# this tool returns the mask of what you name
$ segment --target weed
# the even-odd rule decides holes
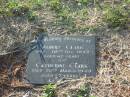
[[[42,5],[44,2],[44,0],[31,0],[32,4],[37,5]]]
[[[6,4],[6,7],[9,9],[17,8],[19,6],[18,2],[10,1]]]
[[[88,82],[87,84],[86,84],[82,87],[81,88],[78,92],[78,94],[77,92],[78,97],[89,97],[90,95],[90,90],[91,92],[90,85]]]
[[[124,0],[124,2],[129,3],[130,3],[130,0]]]
[[[124,27],[122,28],[126,27],[126,25],[128,21],[128,12],[124,9],[121,7],[116,7],[114,8],[108,8],[104,11],[104,15],[103,19],[108,25],[108,27],[113,28],[120,27]]]
[[[62,8],[58,13],[58,17],[65,19],[67,19],[68,18],[70,13],[70,9],[66,7],[67,8]]]
[[[30,5],[30,8],[33,9],[41,8],[45,1],[46,0],[29,0],[27,3],[27,5]]]
[[[91,89],[90,88],[90,83],[88,83],[86,84],[79,89],[74,95],[71,96],[73,97],[91,97],[90,94]]]
[[[28,0],[24,1],[18,0],[10,0],[6,2],[5,2],[2,0],[0,2],[1,3],[0,6],[0,15],[13,16],[23,16],[23,15],[28,17],[29,20],[34,20],[36,17],[36,15],[34,11],[33,12],[33,8],[35,8],[41,6],[42,6],[42,5],[44,1],[45,0]]]
[[[80,18],[82,20],[83,19],[87,19],[88,11],[86,8],[82,8],[82,9],[72,13],[71,15],[73,15],[76,19],[77,17]]]
[[[45,86],[44,85],[43,90],[44,92],[42,97],[55,97],[55,91],[56,85],[50,84],[49,84]]]
[[[37,17],[35,12],[31,11],[29,11],[27,15],[29,21],[30,20],[31,21],[36,19]]]
[[[77,3],[78,1],[78,3],[87,5],[88,4],[92,1],[94,0],[76,0]]]
[[[49,4],[52,10],[59,11],[62,7],[60,0],[49,0]]]

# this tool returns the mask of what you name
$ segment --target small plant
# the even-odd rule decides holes
[[[90,84],[88,83],[86,84],[79,89],[77,93],[73,96],[71,97],[91,97],[90,94],[91,89],[90,88]]]
[[[39,9],[39,6],[43,6],[42,5],[44,1],[45,0],[28,0],[24,1],[18,0],[9,0],[5,2],[4,0],[0,0],[0,15],[11,16],[27,16],[29,20],[32,20],[36,19],[36,15],[33,9],[38,7]]]
[[[61,18],[66,19],[68,18],[70,13],[70,9],[68,8],[64,8],[60,9],[60,11],[58,12],[58,16]]]
[[[130,3],[130,0],[123,0],[127,3]]]
[[[62,7],[60,0],[49,0],[49,4],[52,10],[59,11]]]
[[[79,4],[82,5],[80,4],[86,5],[90,3],[91,2],[93,2],[93,0],[77,0],[75,1],[79,3],[77,4]]]
[[[31,21],[36,20],[37,16],[35,12],[33,11],[29,11],[27,15],[29,21],[30,20]]]
[[[42,5],[44,2],[44,0],[31,0],[31,2],[35,5]]]
[[[17,8],[19,6],[18,2],[13,1],[9,1],[6,6],[9,10],[10,9]]]
[[[31,9],[35,9],[40,8],[42,7],[45,1],[46,0],[28,0],[26,4],[27,5],[29,5]]]
[[[126,27],[126,25],[128,21],[128,13],[129,12],[125,11],[126,10],[120,7],[115,7],[117,8],[107,8],[105,12],[104,11],[104,15],[103,19],[108,25],[108,27],[113,28],[120,27],[124,27],[122,28]]]
[[[74,13],[75,18],[76,17],[79,17],[81,19],[86,19],[88,15],[88,10],[85,8],[82,9]]]
[[[19,6],[17,2],[13,1],[3,2],[3,0],[1,0],[0,9],[0,14],[3,15],[12,16],[13,15],[12,10],[18,8],[18,6]]]
[[[86,84],[82,87],[81,88],[78,92],[78,97],[89,97],[91,89],[90,88],[90,84],[88,83]]]
[[[55,95],[55,91],[56,85],[50,84],[49,84],[45,86],[44,85],[43,90],[44,92],[42,97],[57,97]]]

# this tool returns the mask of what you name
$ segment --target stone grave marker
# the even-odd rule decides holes
[[[37,84],[42,84],[53,83],[61,79],[66,78],[71,78],[76,79],[81,77],[96,76],[96,54],[95,52],[96,48],[95,44],[96,40],[95,36],[43,36],[43,37],[36,40],[36,42],[34,42],[30,50],[28,55],[28,59],[26,67],[26,79],[30,82],[28,83]]]

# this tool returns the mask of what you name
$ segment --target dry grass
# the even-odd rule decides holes
[[[98,47],[97,54],[97,76],[94,78],[83,78],[75,80],[70,80],[60,81],[56,83],[58,87],[57,88],[56,90],[58,97],[67,97],[64,95],[69,94],[70,94],[77,91],[80,87],[86,83],[90,83],[91,85],[91,95],[98,97],[130,97],[130,64],[129,58],[130,60],[130,54],[129,50],[130,46],[130,37],[129,39],[130,34],[126,32],[123,32],[124,35],[118,34],[112,34],[112,36],[105,35],[101,36],[98,36],[97,47]],[[11,86],[14,92],[9,93],[9,95],[15,95],[9,97],[20,97],[20,95],[24,95],[28,92],[30,96],[28,97],[37,97],[40,95],[41,95],[42,88],[36,88],[32,87],[28,89],[27,88],[29,87],[22,83],[22,85],[16,80],[13,82],[16,83],[11,85]],[[17,64],[17,68],[14,67],[14,71],[12,71],[14,75],[18,72],[16,71],[20,69],[18,65]],[[7,82],[8,74],[5,75],[4,73],[5,77],[4,75],[2,78],[7,80],[7,81],[4,81],[3,81],[6,86]],[[24,87],[25,90],[22,90],[20,87]],[[19,92],[17,89],[19,88]],[[123,36],[126,35],[128,36]],[[10,96],[5,96],[8,97]]]
[[[76,80],[69,80],[61,81],[56,83],[58,86],[56,90],[58,97],[66,97],[65,94],[70,94],[77,91],[80,87],[86,83],[91,83],[91,95],[95,96],[96,97],[130,97],[130,34],[128,30],[123,30],[119,32],[115,30],[108,29],[104,27],[105,28],[104,30],[100,30],[95,33],[88,33],[91,32],[89,29],[87,34],[86,31],[84,31],[70,32],[69,30],[62,26],[53,25],[56,21],[55,13],[51,11],[48,9],[42,9],[36,13],[39,15],[38,21],[29,22],[26,18],[11,18],[7,17],[5,18],[1,17],[0,20],[0,56],[0,65],[0,79],[0,96],[4,95],[6,95],[2,97],[21,97],[25,95],[30,95],[27,97],[39,97],[42,93],[42,88],[37,88],[30,86],[27,85],[23,83],[21,77],[18,76],[22,76],[22,73],[18,73],[24,70],[24,66],[26,62],[25,56],[20,56],[25,54],[18,54],[18,56],[14,56],[17,54],[11,54],[13,53],[7,54],[8,53],[17,50],[21,48],[23,49],[26,44],[34,38],[34,34],[40,29],[38,28],[45,28],[49,35],[88,35],[92,34],[97,36],[97,76],[94,78],[83,78]],[[84,25],[93,26],[100,25],[101,19],[101,14],[95,9],[90,11],[89,15],[89,19],[85,21],[81,21],[77,19],[76,24],[77,27],[81,27],[79,26]],[[13,66],[11,70],[11,75],[8,71],[8,64],[13,65]],[[12,74],[13,78],[11,81],[9,78],[10,74],[11,76]]]
[[[98,62],[99,62],[97,68],[98,68],[97,71],[98,72],[96,78],[84,78],[79,80],[69,81],[68,82],[66,85],[62,86],[62,85],[58,87],[58,92],[59,96],[57,97],[66,97],[62,95],[66,94],[64,93],[69,94],[71,90],[72,91],[79,89],[80,86],[85,84],[86,83],[91,83],[91,87],[92,91],[91,90],[91,95],[98,97],[130,97],[130,74],[129,76],[130,70],[130,66],[129,68],[130,60],[129,62],[130,55],[129,50],[130,46],[128,46],[130,39],[129,41],[129,36],[125,37],[127,36],[123,37],[122,35],[113,35],[110,37],[98,37],[101,39],[97,42],[99,45],[99,50]],[[127,34],[129,35],[128,32]]]

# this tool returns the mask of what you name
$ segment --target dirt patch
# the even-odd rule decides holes
[[[7,90],[11,91],[11,87],[13,90],[13,87],[24,87],[26,86],[22,84],[25,84],[21,81],[23,81],[23,73],[25,70],[26,59],[25,52],[23,51],[16,51],[18,52],[10,53],[5,55],[1,55],[0,58],[0,77],[1,75],[0,80],[0,95],[3,95],[7,93]]]
[[[125,32],[121,34],[113,34],[110,36],[106,35],[108,36],[102,35],[104,36],[98,36],[97,34],[97,76],[94,78],[84,78],[76,80],[65,80],[59,81],[56,83],[58,87],[57,88],[56,90],[58,97],[66,97],[65,94],[72,95],[70,94],[77,91],[80,87],[86,83],[90,83],[91,87],[91,95],[93,95],[97,97],[129,97],[130,95],[130,60],[129,62],[130,56],[129,50],[130,46],[129,44],[130,40],[129,36],[130,34],[127,32]],[[2,77],[0,81],[1,81],[1,85],[2,87],[0,90],[2,93],[5,93],[9,95],[14,95],[9,97],[22,97],[19,95],[24,95],[26,94],[31,95],[27,97],[36,97],[42,94],[42,87],[38,88],[34,87],[30,87],[28,90],[28,86],[26,86],[20,76],[24,74],[20,73],[25,65],[25,58],[22,53],[17,54],[16,53],[12,55],[6,55],[1,57],[1,63],[5,64],[7,65],[1,65],[1,75]],[[14,64],[11,70],[12,80],[8,79],[10,78],[9,67],[12,66],[7,64]],[[10,90],[9,89],[10,86],[14,92],[12,93],[12,91],[8,93],[7,92],[6,90]],[[10,60],[14,60],[15,61],[10,61]],[[25,89],[21,89],[21,87],[23,88]],[[15,56],[14,58],[13,55],[15,55]],[[17,55],[19,56],[16,57],[16,55]],[[6,69],[2,69],[2,68],[4,68]],[[17,96],[14,96],[16,95],[17,93]],[[6,60],[8,59],[9,61]],[[17,60],[19,59],[20,61]],[[19,92],[18,90],[19,88]]]

